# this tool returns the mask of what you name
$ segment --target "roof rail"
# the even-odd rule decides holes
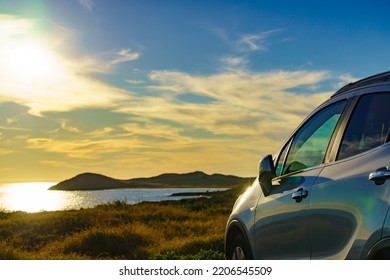
[[[332,98],[341,94],[345,92],[359,87],[377,83],[386,82],[390,81],[390,71],[386,71],[388,72],[385,72],[368,77],[357,81],[346,85],[333,94],[331,97]]]

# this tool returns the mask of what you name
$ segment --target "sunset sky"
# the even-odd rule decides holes
[[[201,170],[207,173],[220,173],[244,176],[256,176],[258,160],[266,154],[275,152],[304,117],[342,85],[366,76],[390,70],[390,1],[250,1],[90,0],[0,1],[0,182],[61,181],[83,172],[95,172],[122,179],[156,175],[167,172],[189,172]]]

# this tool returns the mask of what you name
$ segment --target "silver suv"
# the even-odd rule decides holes
[[[385,72],[344,86],[309,115],[293,133],[274,157],[268,155],[259,162],[259,174],[251,187],[238,198],[227,223],[225,241],[226,258],[231,259],[390,259],[390,216],[389,212],[390,198],[390,91],[390,72]]]

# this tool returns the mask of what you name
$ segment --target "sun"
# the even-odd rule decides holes
[[[7,61],[9,72],[13,77],[19,80],[28,80],[47,79],[51,75],[52,75],[55,68],[56,60],[52,53],[42,44],[38,42],[32,41],[25,41],[12,46],[12,48],[9,48],[7,55]]]

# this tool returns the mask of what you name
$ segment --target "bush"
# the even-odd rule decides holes
[[[94,229],[82,233],[72,237],[65,245],[63,251],[65,253],[73,253],[99,259],[99,258],[130,259],[146,259],[148,255],[144,249],[144,246],[148,243],[143,236],[133,232],[127,231],[123,232],[112,230],[104,230]]]
[[[11,248],[6,244],[3,242],[1,243],[0,244],[0,260],[17,260],[21,259],[21,258],[18,253],[15,249]]]

